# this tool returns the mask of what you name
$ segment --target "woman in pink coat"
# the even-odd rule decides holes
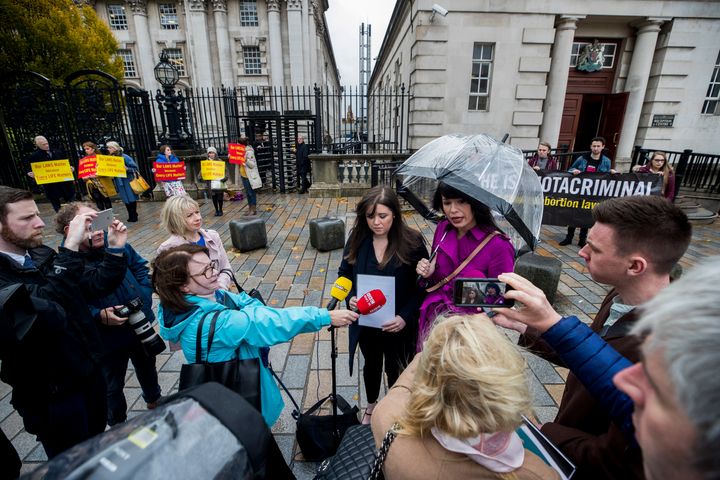
[[[208,248],[210,259],[218,262],[219,277],[218,282],[221,290],[228,290],[232,281],[230,274],[222,271],[231,269],[230,263],[220,236],[216,231],[202,228],[202,219],[198,203],[187,195],[171,196],[166,201],[161,212],[161,224],[171,236],[158,247],[157,254],[172,247],[184,244],[193,243]]]
[[[420,310],[417,350],[421,351],[423,342],[436,316],[449,310],[458,312],[477,313],[477,307],[457,307],[453,305],[453,291],[455,278],[492,278],[504,273],[513,271],[515,252],[511,242],[496,226],[489,208],[475,199],[440,181],[433,200],[433,208],[438,211],[442,210],[446,218],[438,224],[434,237],[431,251],[436,252],[432,260],[423,259],[418,262],[416,271],[425,281],[425,286],[429,290]],[[444,279],[455,271],[489,235],[494,235],[455,277],[443,284]],[[433,290],[437,284],[442,285]]]

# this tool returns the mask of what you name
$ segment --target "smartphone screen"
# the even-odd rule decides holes
[[[112,223],[114,219],[114,214],[112,208],[98,212],[96,217],[93,221],[90,227],[91,231],[95,231],[102,230],[107,231],[108,228]]]
[[[459,306],[493,307],[497,308],[514,306],[514,300],[505,298],[505,293],[512,288],[505,283],[501,282],[496,278],[462,278],[456,280],[454,286],[454,305]]]

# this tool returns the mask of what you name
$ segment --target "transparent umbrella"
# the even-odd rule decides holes
[[[438,181],[442,181],[485,204],[492,210],[499,227],[510,237],[517,252],[527,246],[533,251],[538,243],[543,211],[543,192],[537,175],[525,160],[521,150],[484,134],[465,136],[454,134],[440,137],[428,143],[406,160],[394,173],[400,184],[397,192],[405,198],[425,217],[432,220],[438,220],[441,214],[429,208]]]

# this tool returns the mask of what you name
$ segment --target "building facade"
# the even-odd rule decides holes
[[[119,43],[119,52],[125,63],[125,84],[151,90],[160,87],[154,78],[153,70],[163,50],[179,69],[181,86],[189,87],[300,86],[317,84],[338,87],[338,74],[324,13],[328,8],[328,0],[99,0],[90,2],[100,18],[106,21]]]
[[[449,133],[486,133],[499,138],[509,132],[511,143],[522,149],[535,149],[540,140],[575,150],[588,150],[591,137],[604,135],[612,157],[619,167],[628,162],[634,145],[670,150],[692,149],[715,154],[720,147],[720,2],[695,0],[565,0],[492,2],[468,0],[444,0],[440,8],[433,8],[434,0],[397,0],[369,85],[369,91],[405,84],[412,91],[407,124],[410,148],[415,150],[438,136]]]

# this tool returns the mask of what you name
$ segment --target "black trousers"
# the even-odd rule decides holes
[[[43,185],[43,189],[55,212],[59,210],[61,206],[61,198],[67,202],[71,202],[75,200],[75,190],[73,182],[60,182],[58,183],[52,183]]]
[[[586,240],[589,228],[587,227],[580,227],[579,239],[582,240]],[[571,240],[573,239],[576,228],[576,227],[569,226],[567,230],[567,238]]]
[[[300,193],[306,192],[311,186],[310,175],[310,170],[306,168],[298,168],[299,182]]]
[[[0,429],[0,480],[13,479],[18,478],[21,468],[21,461],[17,453],[9,439],[5,436],[4,432]]]
[[[36,435],[39,442],[41,442],[49,459],[53,458],[71,447],[104,431],[106,426],[107,411],[105,382],[101,371],[97,369],[92,376],[82,381],[83,385],[69,391],[43,399],[39,399],[31,405],[16,405],[17,411],[22,416],[25,427],[28,432]]]
[[[224,191],[217,191],[213,190],[212,192],[211,190],[211,196],[213,204],[214,207],[216,211],[218,211],[222,212],[223,209]]]
[[[370,327],[362,327],[359,338],[359,346],[365,360],[363,375],[368,403],[374,403],[378,398],[381,384],[384,359],[384,370],[387,375],[388,387],[390,387],[395,383],[402,372],[411,361],[414,354],[414,348],[411,348],[404,331],[396,333],[384,332],[382,330]]]

